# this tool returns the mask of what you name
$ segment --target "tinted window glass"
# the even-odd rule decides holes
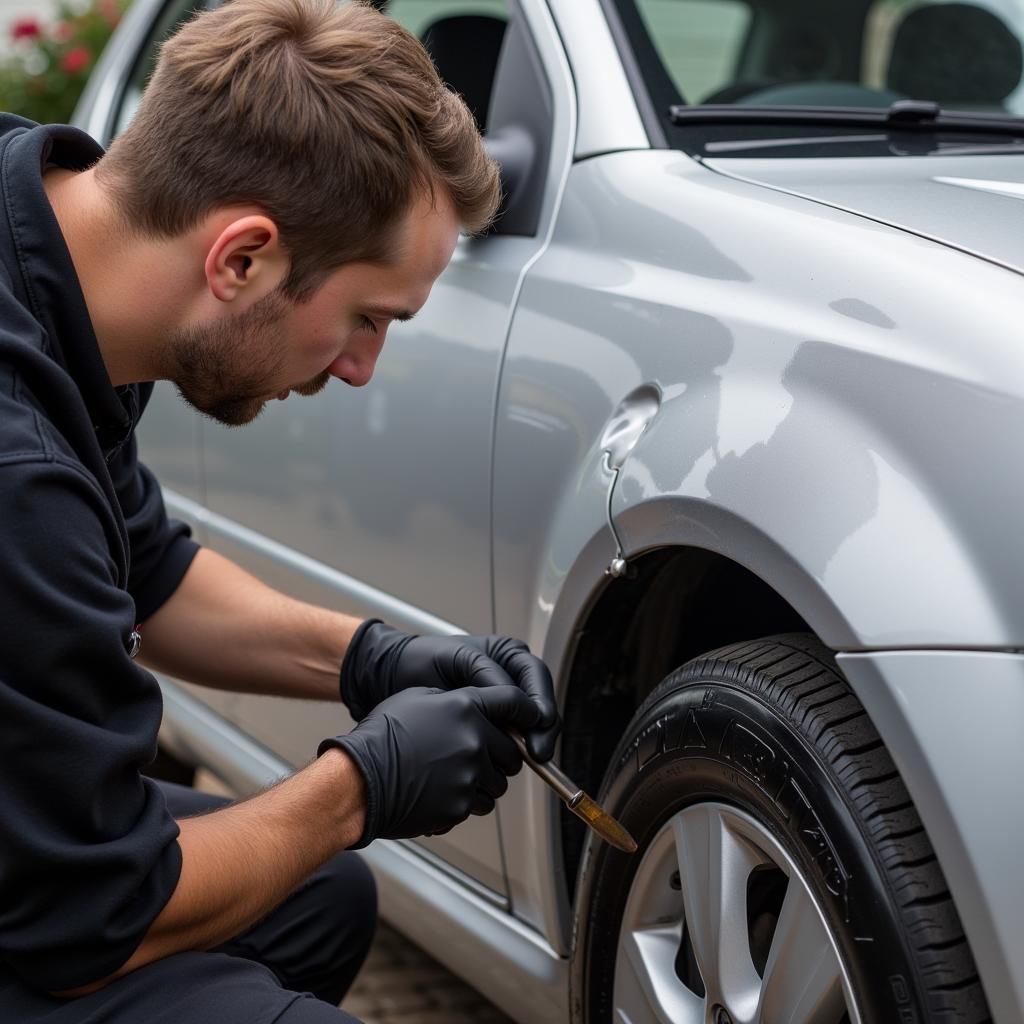
[[[391,0],[384,7],[385,11],[416,35],[421,38],[430,26],[441,19],[456,16],[480,15],[497,17],[507,20],[507,5],[505,0]]]
[[[646,81],[659,110],[670,102],[837,107],[887,107],[899,99],[935,101],[945,109],[1024,115],[1024,5],[1018,0],[757,0],[615,0]]]
[[[912,98],[934,98],[948,109],[975,109],[1024,115],[1024,76],[1019,55],[1024,35],[1024,7],[1019,0],[975,0],[971,3],[936,3],[932,0],[876,0],[867,13],[862,48],[862,82],[876,88],[898,86],[930,94]],[[913,76],[913,64],[918,66],[918,76]],[[926,10],[943,6],[943,11]]]
[[[488,114],[496,70],[509,14],[507,0],[390,0],[382,9],[419,38],[430,54],[441,77],[450,88],[461,95],[471,110],[481,130],[486,131]]]
[[[497,21],[503,25],[508,19],[507,0],[391,0],[380,5],[383,10],[423,40],[431,51],[442,75],[456,91],[464,94],[483,128],[501,38],[494,28]],[[133,116],[155,67],[160,44],[198,10],[217,5],[216,0],[171,0],[164,9],[134,66],[115,115],[111,138],[120,133]]]
[[[659,57],[680,93],[691,102],[699,102],[728,84],[734,77],[737,61],[751,21],[751,7],[743,0],[637,0],[637,9]]]

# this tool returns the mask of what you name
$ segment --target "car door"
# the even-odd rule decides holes
[[[554,116],[548,72],[531,37],[531,21],[517,3],[495,0],[393,0],[382,7],[426,41],[444,77],[467,97],[489,138],[515,172],[507,180],[511,196],[497,230],[485,238],[463,238],[426,304],[411,323],[392,325],[372,383],[354,390],[334,381],[320,396],[271,403],[262,417],[242,431],[204,425],[203,444],[209,543],[288,592],[344,610],[375,615],[419,632],[491,632],[490,470],[494,406],[508,324],[523,272],[540,248],[553,203],[551,183],[560,181],[570,156],[567,119],[559,125],[561,145],[553,148]],[[306,762],[324,734],[348,727],[340,709],[248,696],[238,699],[231,715],[254,737],[295,766]],[[447,835],[422,841],[420,847],[499,896],[505,893],[497,820],[494,815],[470,820]],[[543,6],[530,0],[534,20]]]

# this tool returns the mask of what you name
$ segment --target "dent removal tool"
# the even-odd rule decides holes
[[[636,842],[626,829],[571,780],[552,762],[536,762],[529,753],[522,736],[516,730],[508,730],[525,762],[556,794],[565,804],[567,808],[579,817],[601,838],[617,849],[632,854],[637,848]]]

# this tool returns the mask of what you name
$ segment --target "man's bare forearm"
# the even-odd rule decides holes
[[[206,548],[200,550],[173,596],[143,624],[143,641],[139,659],[148,667],[182,679],[222,689],[315,699],[339,700],[338,677],[345,651],[361,619],[307,604],[275,591],[223,556]]]
[[[364,781],[346,752],[332,748],[307,768],[256,798],[200,816],[180,821],[181,872],[176,889],[134,954],[117,972],[98,982],[60,995],[75,996],[87,994],[145,965],[181,951],[209,949],[243,932],[280,904],[293,890],[335,854],[355,843],[363,832],[365,815]]]

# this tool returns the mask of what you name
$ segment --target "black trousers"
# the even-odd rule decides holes
[[[359,1024],[337,1006],[353,981],[369,949],[376,923],[376,887],[368,868],[356,853],[341,853],[255,927],[210,952],[183,952],[147,965],[87,996],[68,1000],[55,999],[0,976],[0,1023],[5,1024]],[[228,801],[163,782],[170,813],[180,818],[212,809]]]

